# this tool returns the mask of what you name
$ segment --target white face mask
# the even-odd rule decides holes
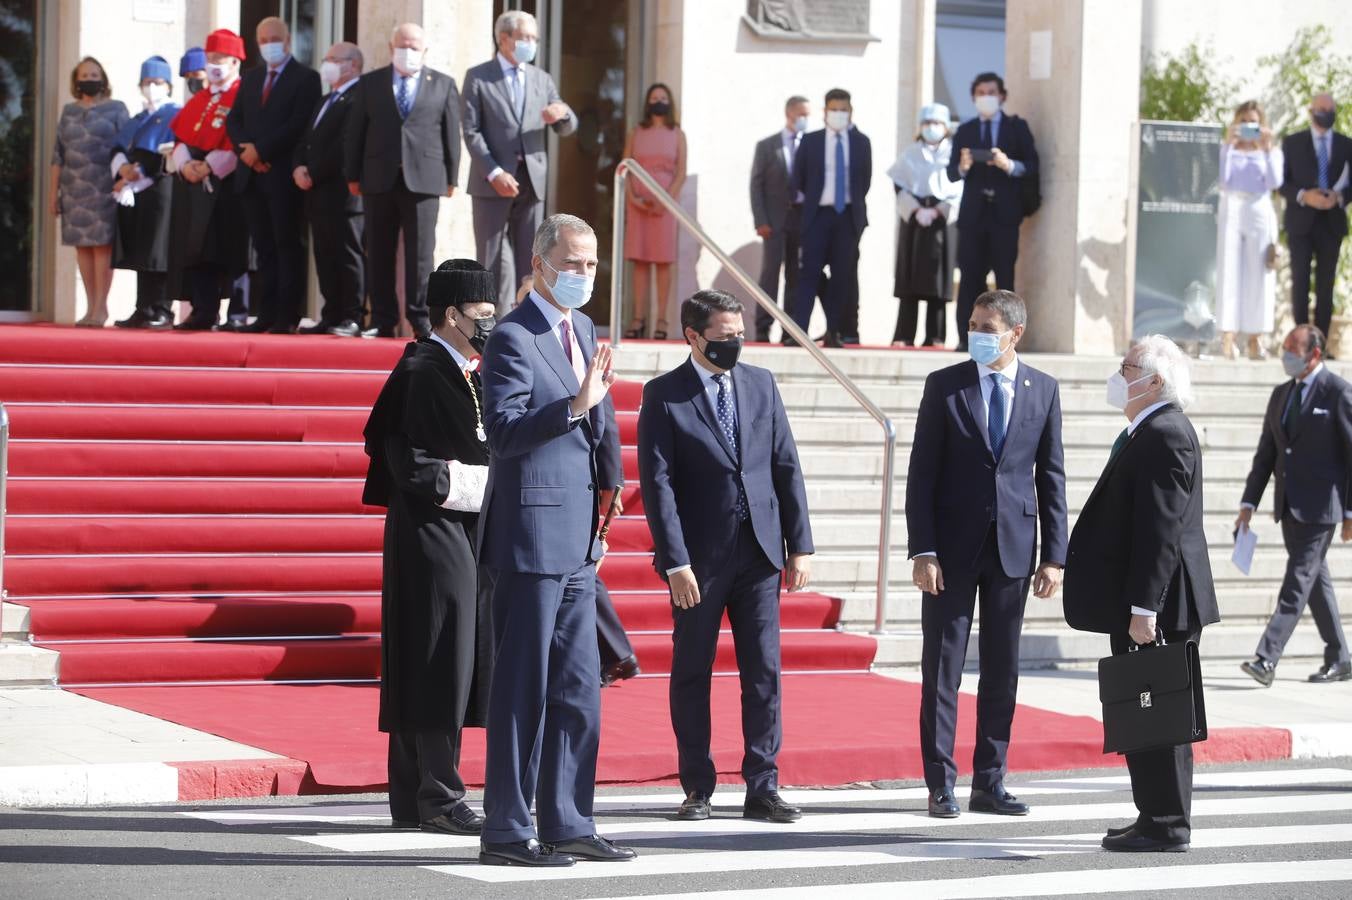
[[[984,95],[974,98],[974,104],[979,115],[985,118],[993,117],[1000,108],[1001,102],[998,95]]]
[[[925,123],[921,128],[921,135],[924,140],[929,143],[934,144],[940,143],[947,135],[947,128],[943,125],[935,123]]]
[[[419,71],[422,65],[424,51],[410,48],[398,48],[393,51],[392,58],[394,67],[405,75],[410,75]]]
[[[827,110],[825,120],[828,128],[834,131],[840,132],[845,130],[849,127],[851,113],[847,110]]]
[[[1153,372],[1128,383],[1120,371],[1114,373],[1107,379],[1106,388],[1106,402],[1115,409],[1124,410],[1133,399],[1140,399],[1140,396],[1134,398],[1130,396],[1130,387],[1140,383],[1154,378]]]
[[[205,68],[208,82],[212,84],[222,84],[231,73],[230,67],[225,64],[220,64],[208,63]]]
[[[793,130],[799,134],[806,132],[808,125],[808,117],[804,115],[795,118],[793,124]]]
[[[321,78],[325,84],[332,86],[340,80],[342,75],[342,67],[340,63],[326,60],[321,63],[320,72]]]
[[[285,48],[285,43],[281,41],[276,41],[272,42],[264,43],[259,44],[260,55],[266,64],[273,66],[281,62],[286,58],[287,52]]]
[[[169,85],[156,82],[151,82],[141,86],[141,92],[146,101],[153,106],[157,106],[169,97]]]

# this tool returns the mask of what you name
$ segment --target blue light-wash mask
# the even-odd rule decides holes
[[[1000,346],[1004,336],[1011,333],[1007,331],[996,334],[980,332],[968,332],[968,351],[971,358],[978,364],[988,366],[999,359],[1004,352]]]

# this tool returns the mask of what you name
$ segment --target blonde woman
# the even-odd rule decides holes
[[[1222,355],[1227,358],[1238,357],[1237,335],[1248,338],[1248,354],[1253,360],[1267,357],[1260,338],[1274,328],[1277,221],[1270,193],[1282,185],[1283,154],[1275,143],[1260,103],[1250,100],[1238,106],[1220,152],[1220,203],[1219,207],[1216,281],[1217,315],[1222,336]]]

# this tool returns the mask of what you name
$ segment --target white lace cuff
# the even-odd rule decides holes
[[[449,460],[447,464],[449,479],[449,489],[447,499],[440,504],[442,508],[466,512],[480,512],[485,491],[488,467],[467,465],[455,460]]]

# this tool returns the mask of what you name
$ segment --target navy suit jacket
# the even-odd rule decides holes
[[[266,65],[256,66],[243,74],[236,100],[227,117],[226,130],[236,151],[242,143],[253,143],[262,161],[273,165],[266,177],[288,188],[292,185],[293,151],[306,132],[321,94],[321,81],[317,72],[292,58],[278,75],[265,103],[262,97],[268,70]],[[235,189],[242,192],[257,173],[242,164],[236,167]]]
[[[1026,121],[1019,117],[1002,112],[995,146],[1003,150],[1009,158],[1023,163],[1026,172],[1017,178],[1007,174],[999,168],[982,163],[974,163],[964,177],[959,170],[961,150],[979,148],[981,144],[980,119],[974,118],[961,124],[954,135],[951,156],[947,173],[952,182],[963,180],[965,184],[957,222],[960,230],[965,226],[974,228],[980,223],[988,205],[984,191],[993,190],[995,221],[1003,225],[1018,225],[1023,218],[1020,178],[1038,178],[1039,161],[1032,133]]]
[[[994,516],[1002,567],[1008,577],[1025,577],[1033,574],[1039,518],[1043,534],[1041,562],[1065,565],[1067,542],[1067,510],[1058,383],[1050,376],[1035,369],[1020,357],[1014,388],[1014,399],[1001,458],[997,463],[985,439],[985,415],[976,363],[969,360],[931,373],[927,378],[917,420],[908,473],[906,503],[909,555],[937,551],[940,568],[969,569],[974,564]]]
[[[801,191],[805,197],[802,210],[801,229],[805,233],[820,208],[820,202],[825,186],[826,129],[805,134],[800,142],[792,174],[792,189],[796,192]],[[868,137],[852,126],[848,132],[848,181],[851,201],[850,210],[856,234],[861,236],[868,223],[865,199],[872,177],[871,143]]]
[[[743,485],[756,538],[770,562],[782,570],[788,553],[814,553],[802,472],[785,408],[769,370],[739,363],[732,374],[740,460],[724,437],[692,361],[645,383],[638,427],[639,472],[644,509],[655,546],[654,564],[659,573],[688,564],[701,583],[728,561],[736,542],[738,484]]]
[[[528,298],[496,324],[485,348],[482,374],[484,422],[491,454],[479,533],[480,561],[491,568],[526,573],[561,575],[571,573],[601,556],[597,534],[599,490],[614,486],[599,483],[597,455],[608,429],[614,429],[613,404],[609,397],[575,423],[570,421],[570,405],[580,386],[555,334],[533,300]],[[596,353],[595,327],[590,319],[575,309],[570,319],[586,362]]]
[[[1318,163],[1312,131],[1308,128],[1285,137],[1282,142],[1284,173],[1280,192],[1285,199],[1284,226],[1289,235],[1307,235],[1313,230],[1315,222],[1322,219],[1328,223],[1335,235],[1347,234],[1347,214],[1343,206],[1335,206],[1327,211],[1299,204],[1297,197],[1302,190],[1318,188]],[[1352,165],[1352,138],[1333,131],[1327,177],[1330,190],[1339,179],[1345,168]],[[1352,179],[1341,193],[1344,205],[1352,202]]]

